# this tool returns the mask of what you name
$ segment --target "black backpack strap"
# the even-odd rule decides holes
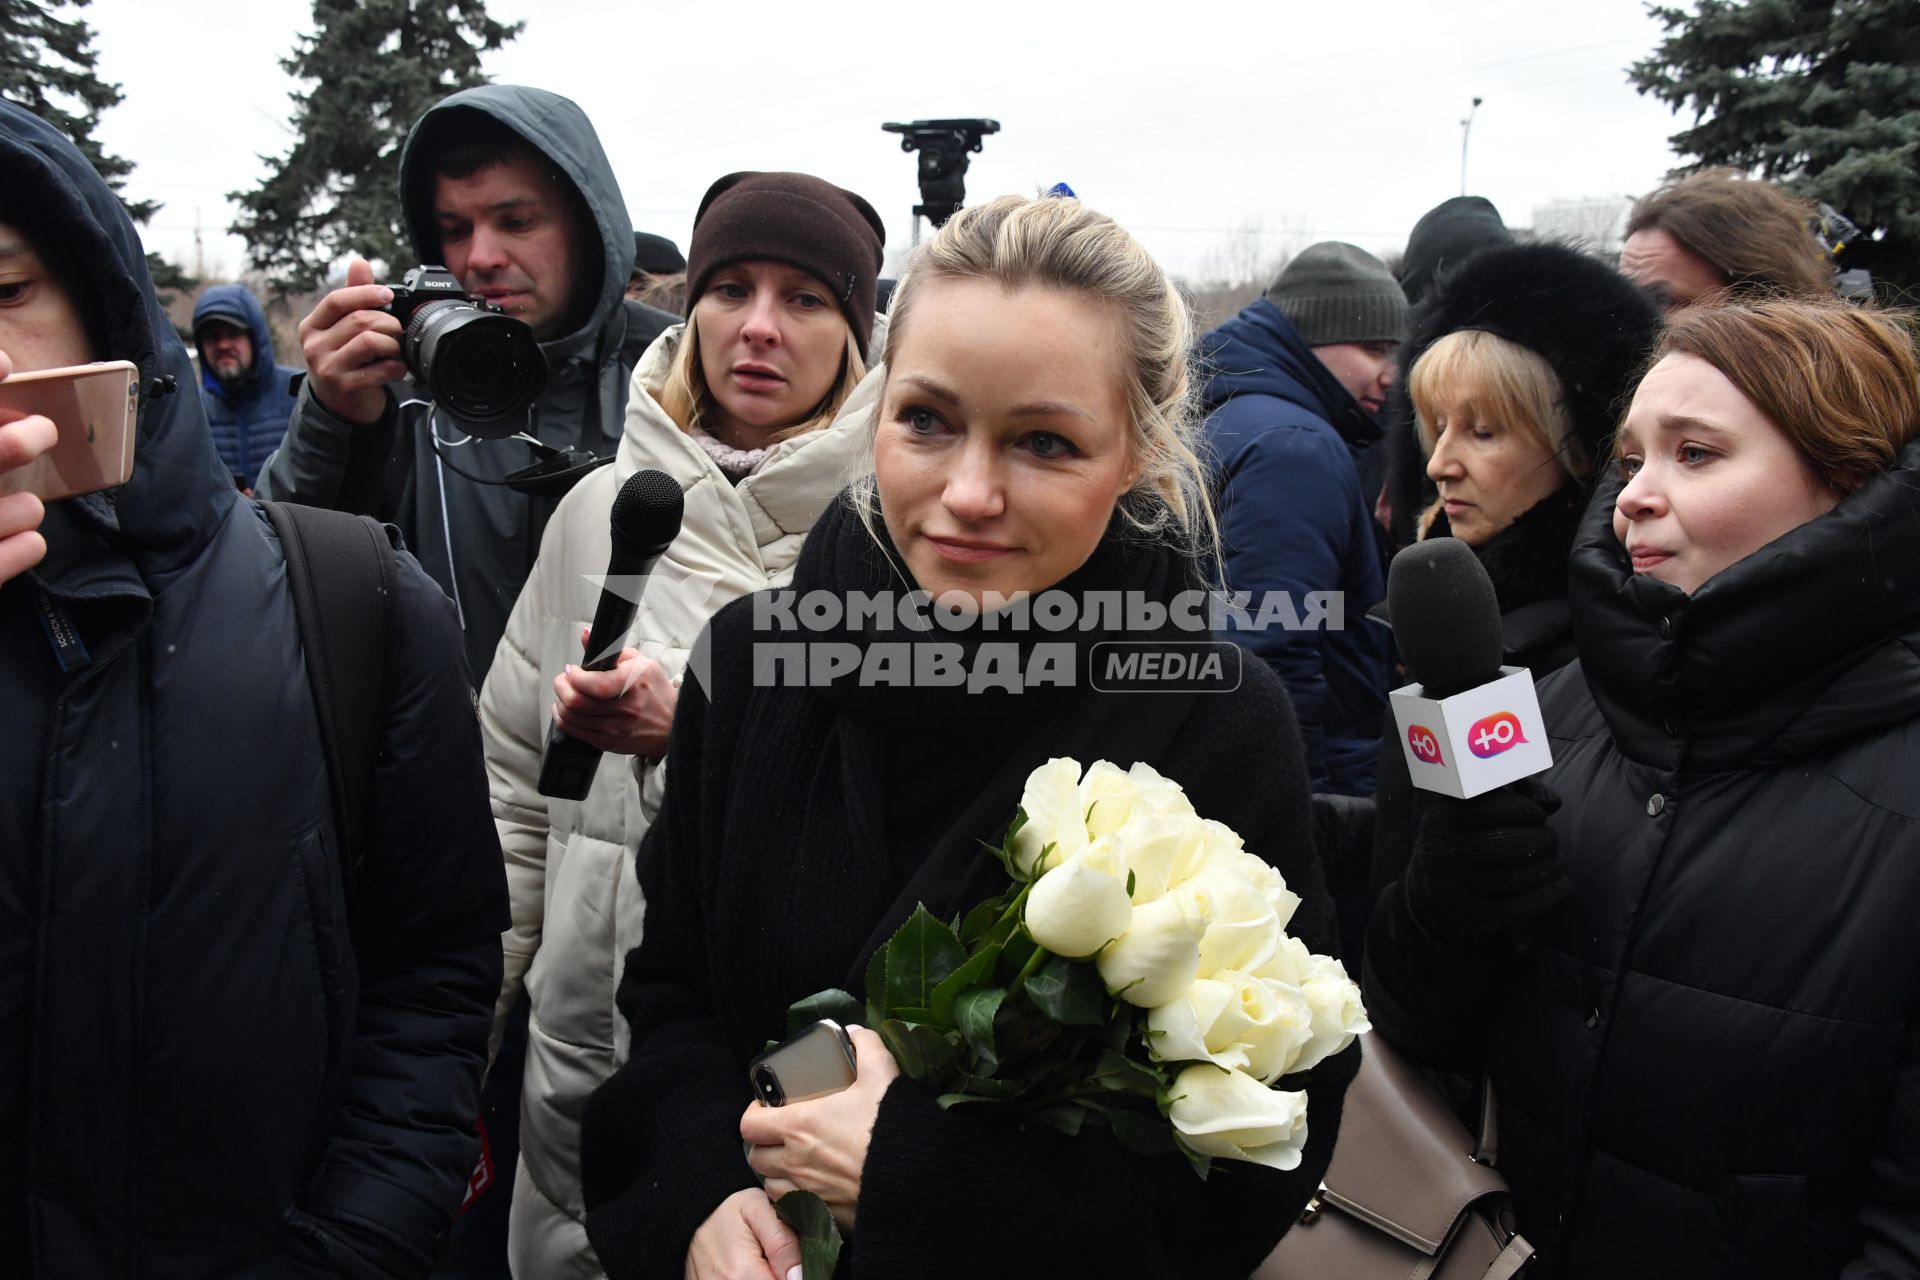
[[[282,545],[323,746],[341,855],[340,862],[350,923],[357,914],[355,888],[364,859],[369,797],[386,702],[384,684],[388,601],[396,587],[396,553],[384,526],[369,517],[280,502],[262,502]]]

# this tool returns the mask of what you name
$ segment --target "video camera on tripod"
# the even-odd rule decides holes
[[[964,205],[964,178],[970,162],[969,155],[983,150],[983,137],[1000,131],[999,121],[982,118],[918,120],[907,123],[884,123],[883,130],[901,135],[901,149],[909,153],[918,152],[918,183],[922,202],[914,207],[916,243],[918,239],[918,219],[923,216],[938,229]]]

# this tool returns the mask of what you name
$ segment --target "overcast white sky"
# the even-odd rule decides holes
[[[1631,195],[1652,187],[1674,162],[1665,139],[1685,123],[1628,87],[1623,68],[1655,47],[1661,31],[1638,0],[1339,0],[1096,5],[1045,0],[953,0],[939,6],[694,0],[491,0],[493,17],[527,22],[522,35],[484,63],[496,81],[539,85],[574,97],[597,125],[637,226],[686,242],[697,200],[713,178],[737,169],[803,169],[863,193],[887,217],[890,249],[908,243],[916,163],[879,126],[884,120],[985,115],[1003,123],[967,175],[970,200],[1065,182],[1134,231],[1176,273],[1205,276],[1245,228],[1273,251],[1337,237],[1380,251],[1398,248],[1420,213],[1460,189],[1461,119],[1474,95],[1485,99],[1472,127],[1468,185],[1497,203],[1510,225],[1530,225],[1534,208],[1552,199]],[[166,202],[146,234],[150,245],[192,267],[197,223],[209,272],[240,270],[244,245],[224,232],[234,213],[224,194],[262,178],[260,156],[288,149],[291,81],[278,64],[311,25],[311,1],[97,0],[83,14],[95,28],[101,71],[127,95],[99,130],[105,146],[137,163],[128,194]]]

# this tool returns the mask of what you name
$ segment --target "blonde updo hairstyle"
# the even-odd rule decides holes
[[[1199,418],[1189,358],[1194,336],[1191,311],[1171,279],[1138,242],[1110,218],[1071,198],[1007,196],[959,212],[914,253],[891,301],[886,345],[889,357],[912,326],[920,292],[929,281],[985,279],[1009,291],[1033,286],[1062,290],[1111,307],[1122,324],[1122,371],[1129,414],[1129,451],[1140,477],[1117,504],[1122,521],[1139,536],[1168,540],[1190,556],[1218,563],[1219,538],[1198,446]],[[877,538],[878,494],[869,447],[865,472],[853,483],[853,498],[863,523]]]
[[[1545,357],[1512,341],[1481,330],[1462,329],[1447,334],[1435,341],[1416,361],[1408,377],[1408,393],[1414,409],[1417,435],[1424,455],[1430,458],[1437,445],[1440,421],[1461,419],[1498,425],[1521,432],[1543,445],[1558,461],[1569,479],[1582,481],[1591,475],[1596,463],[1579,440],[1557,376]],[[1425,537],[1445,505],[1435,501],[1418,519],[1419,536]]]

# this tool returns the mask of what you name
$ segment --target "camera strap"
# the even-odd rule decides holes
[[[535,461],[498,479],[479,476],[461,467],[449,457],[448,450],[471,446],[479,439],[470,435],[456,441],[443,440],[438,432],[437,408],[429,408],[429,439],[433,451],[445,467],[471,483],[503,487],[531,496],[562,497],[584,476],[614,460],[612,456],[600,457],[571,446],[556,449],[525,432],[507,438],[526,443],[535,453]]]

